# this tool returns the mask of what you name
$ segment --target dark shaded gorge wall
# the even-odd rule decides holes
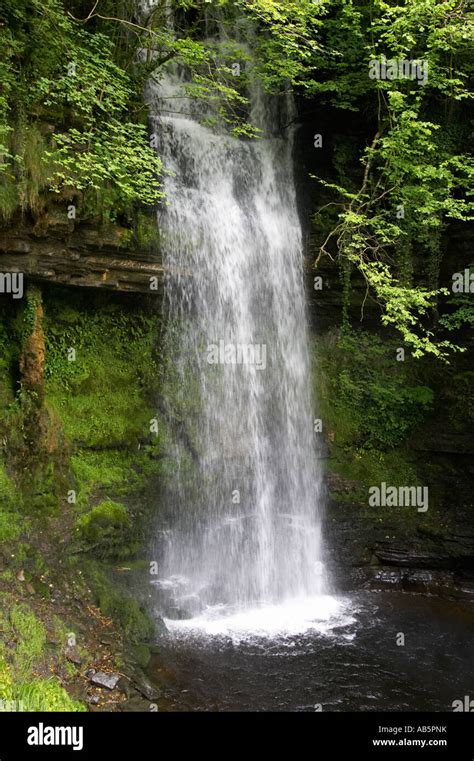
[[[474,441],[472,333],[461,334],[468,351],[452,356],[449,366],[428,358],[413,360],[406,351],[405,362],[397,362],[397,350],[402,344],[396,333],[381,326],[379,308],[369,299],[363,305],[366,284],[353,272],[347,307],[351,328],[345,336],[342,330],[343,298],[343,275],[337,262],[323,257],[316,271],[313,265],[319,249],[337,215],[337,207],[324,218],[317,212],[332,199],[312,175],[337,183],[343,170],[353,181],[356,189],[361,180],[360,155],[372,130],[365,113],[348,112],[300,101],[295,146],[295,168],[301,219],[304,232],[309,314],[313,337],[316,416],[323,418],[323,450],[328,500],[325,522],[328,550],[339,584],[350,587],[365,584],[471,597],[474,589],[474,511],[472,491]],[[470,265],[470,235],[465,226],[455,223],[445,229],[442,243],[443,257],[440,270],[440,285],[450,288],[452,275]],[[415,507],[369,507],[369,488],[383,483],[396,486],[429,486],[429,510],[419,514]],[[314,276],[322,277],[323,289],[314,290]],[[322,148],[314,148],[315,134],[322,135]]]

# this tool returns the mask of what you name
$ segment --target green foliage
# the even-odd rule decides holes
[[[0,700],[9,702],[13,700],[14,689],[13,684],[13,680],[10,667],[4,658],[0,656]]]
[[[410,440],[421,429],[431,410],[434,399],[433,389],[425,384],[426,368],[420,369],[419,364],[408,360],[396,362],[396,343],[382,340],[375,335],[359,331],[343,334],[335,331],[318,338],[315,348],[315,394],[329,449],[327,464],[329,473],[337,476],[334,482],[330,480],[331,493],[337,500],[366,505],[368,487],[384,481],[393,485],[419,484],[415,455],[410,450]]]
[[[0,700],[13,702],[14,710],[35,711],[82,711],[87,709],[79,702],[71,699],[56,677],[48,675],[59,661],[64,669],[66,663],[63,654],[59,651],[54,659],[47,644],[47,629],[43,622],[26,603],[17,603],[12,595],[2,594],[2,612],[0,616],[0,625],[2,632],[2,641],[0,645]],[[53,616],[51,635],[65,642],[66,627],[60,619]],[[47,679],[42,674],[48,674]]]
[[[43,76],[35,82],[33,91],[30,96],[35,101],[41,101],[44,107],[67,108],[72,109],[76,118],[91,128],[98,119],[108,120],[109,116],[119,117],[127,107],[131,94],[131,85],[129,75],[114,62],[114,48],[112,40],[106,35],[96,32],[92,34],[74,27],[67,21],[68,37],[72,37],[75,43],[54,80]]]
[[[49,179],[50,189],[59,194],[63,189],[75,191],[100,190],[108,184],[114,187],[121,202],[125,204],[138,201],[143,204],[153,205],[162,196],[157,190],[157,179],[161,171],[162,165],[158,157],[147,146],[147,130],[143,124],[121,124],[117,121],[102,125],[100,131],[92,129],[80,132],[72,127],[68,132],[55,135],[55,149],[47,153],[55,168]]]
[[[391,5],[383,0],[356,2],[352,0],[289,0],[237,0],[237,6],[260,25],[262,31],[258,49],[261,67],[268,83],[279,89],[283,82],[290,80],[308,95],[317,95],[338,108],[355,109],[374,91],[398,89],[400,82],[376,81],[368,79],[368,61],[384,55],[388,58],[429,59],[430,87],[459,100],[466,98],[466,84],[470,67],[470,41],[472,37],[472,20],[465,2],[458,3],[454,0],[415,0],[409,3]],[[404,91],[413,89],[410,82],[401,82]]]
[[[424,384],[416,383],[405,363],[396,362],[396,346],[380,340],[369,334],[358,332],[338,337],[333,336],[318,344],[318,366],[325,377],[321,391],[325,399],[325,417],[335,436],[335,441],[338,446],[367,451],[373,449],[383,453],[402,445],[410,432],[423,421],[433,402],[433,390]]]
[[[0,205],[3,218],[8,218],[18,205],[23,209],[40,210],[44,202],[43,195],[48,190],[76,199],[101,191],[101,201],[109,210],[126,209],[133,203],[152,205],[162,198],[159,182],[162,164],[148,141],[147,131],[136,108],[137,95],[132,66],[133,56],[123,61],[120,42],[116,35],[96,29],[90,31],[73,19],[71,4],[67,7],[58,0],[14,0],[6,0],[0,13],[0,44],[5,52],[0,69],[2,92],[0,99]]]
[[[474,305],[472,301],[472,295],[468,293],[452,297],[448,302],[448,306],[451,307],[451,311],[443,315],[440,319],[440,324],[445,328],[449,330],[458,330],[464,326],[474,326]]]
[[[15,699],[22,702],[23,710],[27,712],[83,712],[87,710],[85,705],[78,701],[71,698],[66,691],[55,678],[48,679],[39,679],[29,682],[19,684],[15,691]]]
[[[259,132],[248,120],[248,97],[247,88],[249,81],[247,66],[251,61],[244,22],[239,21],[234,3],[216,1],[212,4],[204,4],[199,0],[176,1],[175,6],[179,9],[175,16],[173,27],[168,24],[169,8],[166,4],[156,4],[145,21],[141,40],[143,49],[149,52],[144,57],[141,74],[159,82],[167,64],[174,66],[179,63],[183,72],[181,91],[171,94],[169,104],[165,94],[162,114],[175,113],[177,98],[189,106],[189,110],[193,110],[193,101],[200,101],[202,122],[210,126],[229,129],[234,136],[253,137]],[[231,32],[237,24],[240,28],[242,40],[241,44],[224,35],[212,39],[209,34],[209,22],[213,25],[216,21]],[[232,67],[236,64],[240,66],[237,76]],[[210,20],[209,13],[215,13],[215,17]]]
[[[319,256],[328,255],[344,260],[349,267],[357,269],[366,281],[367,297],[378,304],[382,313],[382,323],[398,330],[415,358],[429,353],[443,360],[460,346],[434,332],[432,318],[448,291],[438,286],[442,248],[441,237],[447,223],[453,219],[465,221],[472,218],[471,190],[474,167],[465,150],[466,133],[455,120],[463,102],[470,95],[466,85],[470,66],[468,45],[470,18],[465,4],[447,0],[432,3],[425,0],[395,6],[376,0],[369,5],[335,2],[325,3],[333,18],[323,27],[322,38],[327,40],[319,64],[324,72],[313,88],[331,95],[330,102],[339,107],[365,110],[374,125],[372,142],[361,154],[362,174],[357,190],[344,176],[338,184],[319,179],[331,194],[333,206],[339,209],[338,218],[320,248]],[[369,63],[383,56],[387,59],[419,61],[426,67],[427,79],[423,85],[409,78],[369,79]],[[354,19],[354,32],[347,36],[344,20],[349,16]]]
[[[289,84],[302,85],[309,91],[311,79],[321,46],[319,33],[324,23],[323,19],[327,12],[325,3],[316,3],[310,0],[236,0],[235,5],[240,10],[260,28],[260,32],[253,34],[250,38],[255,50],[257,71],[268,91],[279,92]]]

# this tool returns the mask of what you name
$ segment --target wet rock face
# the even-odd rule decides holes
[[[174,620],[183,620],[192,618],[200,613],[203,608],[203,602],[198,595],[189,593],[187,580],[182,577],[177,576],[163,581],[152,582],[153,600],[156,609],[160,610],[165,617]]]
[[[408,592],[432,595],[453,599],[474,601],[474,573],[470,578],[466,578],[465,574],[448,571],[432,571],[416,569],[397,569],[384,567],[379,569],[361,569],[360,576],[361,586],[378,591],[382,591],[392,588]]]
[[[30,280],[82,287],[97,288],[127,292],[140,292],[161,295],[164,272],[157,247],[143,246],[133,241],[130,230],[115,225],[99,226],[85,224],[69,225],[62,220],[52,218],[42,227],[17,224],[0,231],[0,271],[5,272],[21,272]]]
[[[325,533],[330,551],[328,561],[331,566],[337,585],[342,588],[353,589],[361,585],[376,589],[393,588],[464,599],[474,599],[474,517],[465,504],[461,510],[446,510],[446,523],[439,533],[431,532],[423,527],[405,523],[402,511],[386,513],[378,520],[365,509],[365,505],[333,501],[328,504],[325,521]]]

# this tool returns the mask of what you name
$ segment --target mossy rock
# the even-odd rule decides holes
[[[150,648],[145,644],[141,643],[137,643],[130,646],[129,650],[132,657],[141,668],[146,668],[150,662],[151,656]]]
[[[113,619],[129,644],[150,642],[155,632],[154,623],[141,608],[137,601],[128,592],[114,584],[108,577],[97,562],[92,560],[83,565],[87,579],[92,589],[97,604],[103,614]]]
[[[77,519],[76,528],[81,546],[85,551],[91,551],[102,557],[126,557],[135,547],[135,542],[131,538],[130,533],[132,526],[131,520],[125,505],[111,500],[105,500]]]

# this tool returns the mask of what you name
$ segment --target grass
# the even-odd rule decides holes
[[[0,699],[3,710],[40,711],[82,711],[86,710],[82,703],[71,699],[56,675],[51,675],[52,669],[60,667],[67,674],[66,662],[61,650],[53,654],[48,647],[48,632],[45,625],[37,616],[28,604],[16,601],[11,595],[2,594],[2,614],[0,618],[0,626],[3,636],[0,648]],[[50,635],[60,642],[64,641],[65,624],[56,617]]]
[[[43,625],[26,605],[18,604],[11,608],[10,613],[10,621],[12,630],[12,634],[17,642],[15,650],[14,662],[15,670],[20,679],[25,678],[31,673],[34,664],[38,665],[44,655],[44,651],[46,640],[46,631]]]
[[[49,679],[41,679],[19,684],[15,692],[15,697],[22,705],[23,710],[27,712],[83,712],[87,710],[84,704],[71,698],[66,691],[53,677]]]

